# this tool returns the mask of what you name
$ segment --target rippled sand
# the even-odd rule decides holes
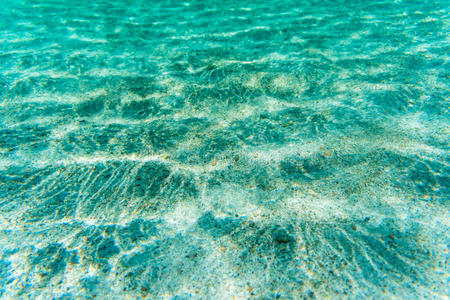
[[[449,5],[447,1],[241,1],[43,1],[1,1],[0,30],[0,297],[7,299],[29,298],[52,299],[284,299],[443,298],[449,294],[449,93]]]

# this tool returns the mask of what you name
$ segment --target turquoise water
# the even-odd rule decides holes
[[[449,293],[449,175],[450,13],[448,1],[190,1],[118,1],[0,0],[0,277],[0,298],[9,299],[384,299],[445,298]]]

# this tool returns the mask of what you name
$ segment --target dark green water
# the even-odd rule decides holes
[[[445,1],[164,1],[0,1],[0,265],[0,299],[372,299],[440,299],[449,294],[449,122],[450,66],[449,3]]]

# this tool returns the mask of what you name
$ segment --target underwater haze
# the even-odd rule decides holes
[[[271,1],[132,1],[0,0],[0,299],[440,299],[449,296],[450,102],[450,2],[437,0]]]

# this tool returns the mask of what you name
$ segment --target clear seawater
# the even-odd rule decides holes
[[[0,299],[443,299],[449,295],[449,187],[450,5],[449,1],[377,0],[333,1],[222,1],[0,0]]]

